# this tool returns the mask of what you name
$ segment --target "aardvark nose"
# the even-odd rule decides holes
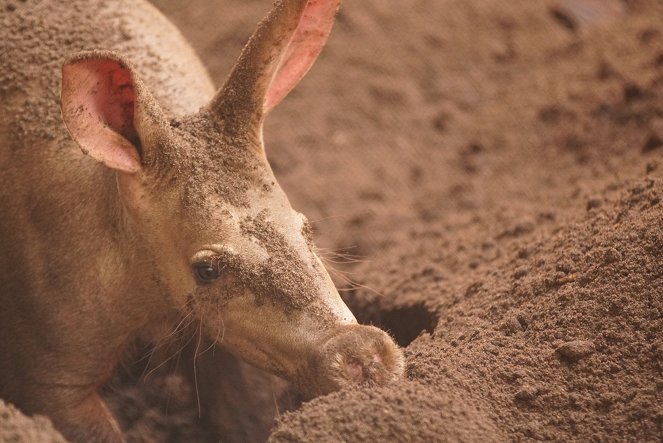
[[[403,352],[387,333],[375,327],[357,324],[340,326],[333,333],[322,345],[310,363],[308,369],[307,386],[300,386],[301,390],[313,396],[324,394],[338,390],[348,386],[360,384],[375,385],[383,385],[403,377],[404,367]]]

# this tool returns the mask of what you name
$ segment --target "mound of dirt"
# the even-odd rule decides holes
[[[0,400],[0,442],[27,442],[60,443],[66,443],[66,441],[59,432],[55,430],[48,418],[41,416],[28,417],[23,414],[14,407]]]
[[[659,441],[663,419],[661,404],[663,352],[663,179],[651,177],[635,181],[624,191],[606,190],[599,199],[588,202],[588,212],[573,223],[551,229],[533,224],[525,231],[520,224],[493,237],[499,257],[467,274],[447,275],[459,258],[469,267],[470,255],[482,253],[482,245],[471,241],[454,245],[462,250],[453,257],[440,251],[450,250],[446,235],[414,239],[405,251],[383,256],[365,269],[366,284],[384,289],[384,297],[360,290],[354,298],[355,310],[368,315],[365,319],[399,331],[398,319],[389,317],[390,311],[407,312],[424,304],[439,320],[432,334],[425,332],[427,325],[420,322],[421,335],[407,347],[408,378],[421,384],[420,394],[412,395],[411,382],[373,392],[352,392],[322,398],[283,418],[273,434],[272,441],[364,441],[369,437],[378,441],[432,441],[431,435],[446,441],[510,441],[526,439],[562,441],[620,440]],[[431,404],[437,398],[462,398],[464,403],[488,412],[482,420],[488,430],[501,429],[485,439],[477,435],[448,434],[478,423],[476,417],[460,408]],[[407,262],[409,275],[397,274]]]
[[[463,393],[452,385],[447,385],[442,391],[437,392],[420,383],[405,381],[396,389],[389,387],[356,392],[344,391],[307,403],[305,411],[286,415],[270,437],[269,442],[287,442],[300,441],[323,442],[354,441],[447,441],[470,442],[504,440],[504,435],[478,406],[466,400]]]

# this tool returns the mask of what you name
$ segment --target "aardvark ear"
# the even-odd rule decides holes
[[[244,119],[251,118],[261,122],[264,118],[296,85],[308,71],[322,49],[330,33],[341,0],[278,0],[269,14],[259,25],[242,52],[230,75],[211,104],[211,111],[225,119],[235,116]]]
[[[117,54],[110,52],[93,51],[79,53],[66,61],[62,68],[61,111],[64,122],[71,136],[80,146],[84,152],[112,169],[128,173],[136,173],[143,167],[145,139],[151,131],[163,118],[159,107],[128,64]]]

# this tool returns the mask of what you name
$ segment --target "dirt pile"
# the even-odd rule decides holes
[[[460,441],[471,442],[504,440],[504,434],[488,417],[485,411],[465,399],[460,391],[448,385],[441,391],[432,390],[427,386],[417,382],[405,381],[396,390],[390,387],[358,392],[343,391],[308,403],[303,413],[288,415],[271,435],[269,441],[276,442],[309,441],[314,442],[357,441]]]
[[[366,393],[353,393],[320,399],[283,418],[273,437],[275,441],[291,441],[280,436],[295,437],[295,441],[358,441],[364,438],[360,425],[371,428],[371,438],[421,442],[421,429],[435,428],[444,441],[448,429],[462,429],[475,418],[468,414],[456,413],[449,426],[446,407],[417,408],[421,398],[463,398],[465,403],[489,412],[485,420],[512,440],[530,439],[564,441],[614,440],[625,441],[659,441],[663,419],[661,400],[663,357],[663,179],[650,177],[633,182],[625,191],[606,190],[599,199],[588,202],[588,213],[573,223],[549,230],[545,225],[510,229],[511,236],[496,236],[494,248],[501,256],[477,267],[471,273],[448,275],[458,257],[467,266],[473,252],[481,254],[482,244],[464,245],[470,254],[439,254],[449,248],[445,235],[414,240],[407,251],[385,256],[366,269],[366,284],[384,289],[384,297],[360,290],[355,297],[355,309],[372,320],[398,331],[398,319],[384,317],[394,310],[418,310],[422,303],[439,320],[433,334],[426,333],[427,321],[418,324],[423,333],[407,347],[408,378],[421,384],[428,395],[412,396],[409,382],[386,391],[371,392],[373,405],[382,404],[385,409],[362,407]],[[389,415],[388,410],[396,405],[415,412],[416,421],[406,413]],[[453,436],[451,440],[478,441],[482,439]],[[407,262],[409,275],[397,275]],[[495,433],[490,440],[500,440]]]
[[[28,417],[23,414],[14,407],[0,400],[0,442],[32,442],[55,443],[66,443],[66,440],[56,431],[48,418],[42,416]]]

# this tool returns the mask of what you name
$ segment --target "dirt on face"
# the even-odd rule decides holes
[[[258,304],[262,304],[269,301],[284,308],[285,312],[289,312],[294,308],[300,308],[313,303],[318,288],[306,264],[292,249],[283,234],[279,233],[269,221],[267,211],[263,210],[255,217],[249,218],[243,221],[240,226],[243,234],[254,237],[265,249],[270,258],[256,270],[240,271],[240,275],[246,274],[245,284],[254,293]]]
[[[660,441],[663,436],[663,61],[663,4],[656,0],[623,0],[601,19],[577,15],[560,1],[422,0],[399,8],[399,2],[345,1],[329,43],[309,75],[269,117],[264,136],[272,168],[294,207],[314,222],[316,243],[325,251],[345,299],[359,320],[389,329],[406,351],[407,379],[388,387],[353,389],[318,398],[279,416],[270,441]],[[185,33],[220,86],[258,20],[271,6],[270,2],[237,0],[158,1],[154,2]],[[141,400],[165,377],[156,376],[134,388],[136,380],[117,376],[113,406],[120,418],[130,397],[147,406],[123,422],[129,435],[175,437],[175,431],[157,434],[144,411],[154,411],[161,423],[179,423],[214,442],[206,424],[198,421],[194,394],[181,409],[156,408],[164,399]]]
[[[170,123],[172,136],[177,140],[172,150],[177,152],[171,163],[182,170],[177,171],[178,181],[182,181],[184,209],[194,214],[202,209],[218,210],[210,207],[211,196],[217,196],[221,203],[228,204],[237,208],[246,208],[250,206],[247,194],[248,190],[258,188],[268,191],[273,185],[273,179],[264,160],[257,135],[259,132],[256,125],[249,125],[241,130],[225,120],[222,115],[211,110],[202,110],[198,114],[181,119],[173,119]]]

